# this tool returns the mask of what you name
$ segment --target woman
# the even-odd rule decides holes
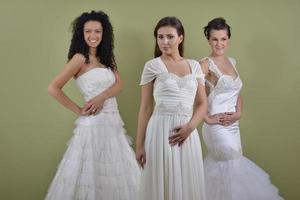
[[[49,93],[61,104],[76,114],[80,116],[77,120],[74,135],[60,164],[54,179],[49,189],[46,200],[72,200],[76,199],[93,200],[99,199],[112,200],[132,200],[136,199],[139,181],[139,169],[131,149],[124,133],[123,123],[119,113],[115,96],[121,91],[122,83],[119,74],[116,68],[113,51],[113,32],[111,24],[107,15],[101,11],[98,12],[92,11],[89,13],[82,13],[73,23],[73,33],[68,58],[68,62],[63,69],[50,84],[48,89]],[[85,105],[81,107],[71,100],[62,90],[64,86],[73,76],[78,86],[86,101]]]
[[[180,21],[174,17],[166,17],[161,19],[155,27],[154,34],[156,41],[155,53],[155,58],[147,62],[144,67],[140,85],[142,85],[141,94],[141,102],[139,114],[136,144],[136,158],[142,168],[142,173],[139,199],[144,200],[205,200],[204,180],[201,147],[198,133],[196,128],[203,118],[206,111],[206,98],[203,73],[199,64],[197,61],[183,58],[183,52],[184,30]]]
[[[239,121],[242,110],[242,100],[239,93],[242,87],[242,83],[236,68],[236,63],[234,59],[226,56],[226,52],[228,47],[231,34],[230,27],[223,18],[214,18],[204,29],[204,33],[211,48],[211,52],[210,56],[201,60],[201,64],[206,80],[206,90],[208,97],[208,110],[203,127],[203,133],[204,141],[208,150],[208,154],[204,161],[204,169],[207,194],[207,198],[211,200],[275,200],[282,199],[277,193],[277,189],[270,183],[269,176],[261,169],[252,162],[242,155],[242,151],[239,127]]]

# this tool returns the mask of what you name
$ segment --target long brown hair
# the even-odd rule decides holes
[[[174,17],[165,17],[161,19],[160,19],[156,26],[154,30],[155,44],[154,57],[158,57],[162,55],[162,53],[157,43],[157,33],[158,29],[162,27],[169,26],[175,28],[177,31],[178,36],[183,36],[183,39],[178,48],[180,56],[183,56],[184,50],[184,30],[183,26],[181,22],[178,18]]]

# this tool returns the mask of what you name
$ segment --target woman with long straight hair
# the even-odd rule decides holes
[[[198,133],[196,128],[202,120],[206,111],[206,97],[204,83],[204,75],[198,62],[194,60],[183,58],[183,52],[184,30],[180,20],[175,17],[165,17],[160,20],[155,27],[154,34],[156,42],[155,52],[154,54],[155,58],[150,60],[145,64],[141,79],[141,101],[138,119],[138,126],[136,144],[136,158],[142,168],[142,172],[139,199],[144,200],[205,200],[204,180],[201,147]]]

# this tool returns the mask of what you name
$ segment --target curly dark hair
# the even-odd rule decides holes
[[[204,29],[204,34],[207,39],[208,41],[210,37],[210,32],[213,30],[227,30],[227,34],[229,39],[231,36],[231,27],[227,24],[225,19],[221,17],[217,17],[219,18],[214,18],[214,19],[208,22],[207,26],[206,26],[202,29]]]
[[[155,28],[154,33],[155,41],[156,39],[157,40],[157,33],[158,29],[162,27],[169,26],[175,28],[177,31],[177,33],[180,37],[181,35],[183,36],[183,40],[182,41],[179,45],[178,49],[181,57],[182,55],[183,57],[184,49],[184,37],[185,33],[184,32],[184,28],[181,22],[178,18],[174,17],[165,17],[161,19],[160,19]],[[155,45],[154,56],[154,57],[158,57],[163,54],[162,53],[158,46],[157,41],[156,41]]]
[[[111,70],[116,70],[116,64],[114,55],[113,51],[114,45],[114,40],[113,29],[109,19],[108,15],[102,11],[96,11],[92,10],[90,13],[86,12],[83,13],[73,21],[71,25],[72,29],[72,37],[68,55],[68,61],[77,53],[82,54],[85,58],[85,63],[90,63],[89,56],[89,47],[84,39],[84,24],[89,21],[97,21],[101,23],[103,30],[102,39],[101,43],[97,47],[96,56],[99,58],[101,63],[107,67],[113,69]]]

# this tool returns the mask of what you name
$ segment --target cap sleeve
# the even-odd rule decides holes
[[[161,73],[160,67],[157,62],[154,62],[154,60],[151,60],[145,63],[144,68],[141,77],[140,85],[144,85],[156,79],[157,75],[160,73]]]
[[[191,60],[191,66],[193,70],[193,74],[194,73],[197,80],[200,84],[205,85],[205,75],[202,71],[201,66],[199,62],[195,60]]]

